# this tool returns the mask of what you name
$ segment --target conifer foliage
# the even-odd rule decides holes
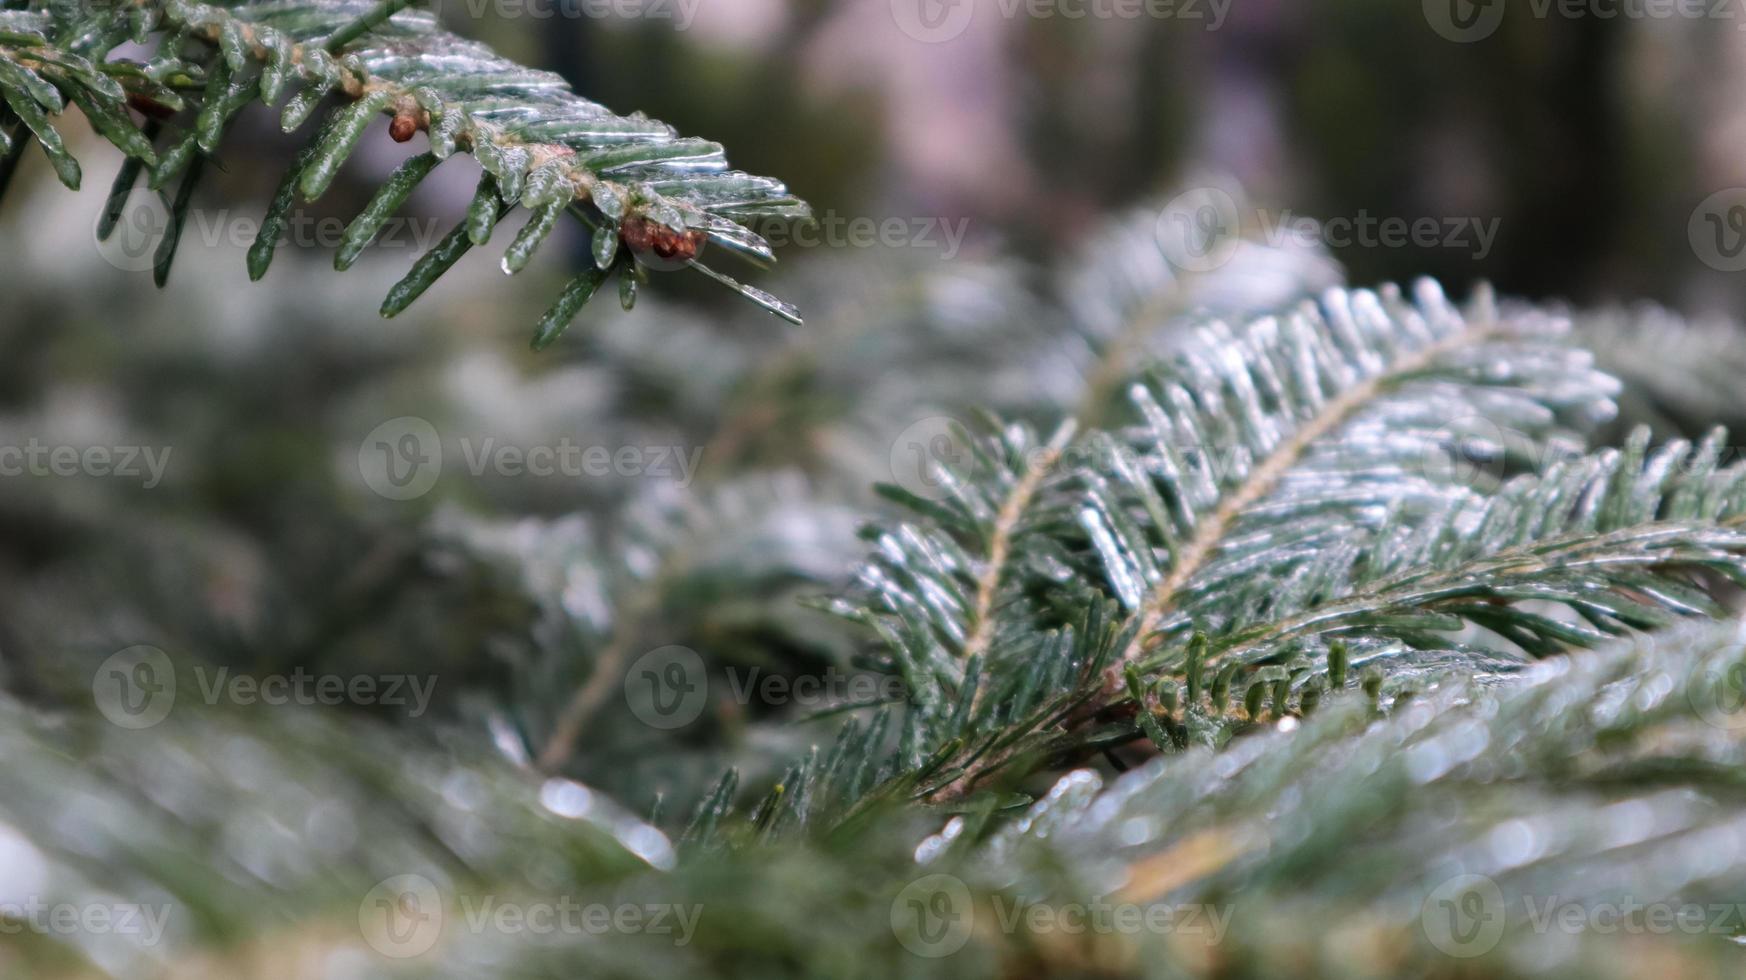
[[[0,192],[30,144],[39,145],[63,183],[76,190],[84,177],[53,119],[71,105],[126,156],[97,231],[110,235],[138,181],[165,196],[171,222],[155,256],[154,279],[165,283],[200,179],[237,115],[256,102],[279,109],[284,131],[313,130],[278,185],[247,261],[250,278],[265,276],[289,210],[323,195],[378,115],[390,117],[388,136],[402,143],[424,132],[429,149],[404,161],[347,228],[334,265],[347,269],[423,179],[455,152],[472,154],[485,171],[464,220],[416,263],[381,304],[384,317],[399,314],[472,248],[489,243],[496,225],[518,205],[531,217],[503,251],[502,271],[517,274],[567,213],[591,235],[593,263],[570,282],[539,321],[534,346],[551,344],[608,278],[617,275],[622,302],[632,305],[649,269],[697,268],[782,317],[799,322],[794,308],[697,261],[709,243],[764,264],[775,259],[767,243],[747,225],[756,220],[804,218],[809,211],[780,182],[730,169],[722,147],[638,114],[624,117],[572,92],[560,76],[526,68],[438,27],[434,17],[399,0],[209,5],[178,0],[91,0],[0,9]]]
[[[1501,310],[1485,292],[1461,310],[1428,281],[1411,301],[1396,291],[1333,291],[1317,301],[1237,327],[1208,323],[1171,360],[1131,386],[1128,424],[1079,434],[1070,419],[1046,442],[1022,426],[998,426],[975,443],[947,501],[927,501],[888,487],[919,519],[882,531],[862,579],[863,600],[834,607],[876,629],[890,666],[911,682],[915,745],[953,748],[934,790],[956,796],[1017,755],[1054,756],[1143,734],[1165,752],[1193,743],[1222,744],[1234,730],[1310,709],[1330,692],[1363,685],[1383,699],[1410,692],[1448,670],[1487,677],[1630,630],[1660,628],[1682,615],[1723,615],[1714,587],[1746,577],[1746,538],[1736,526],[1746,487],[1739,464],[1725,465],[1725,433],[1652,447],[1648,430],[1636,429],[1623,447],[1591,450],[1584,434],[1612,417],[1619,384],[1569,341],[1568,322],[1527,309]]]
[[[1434,282],[1350,289],[1328,257],[1237,239],[1221,269],[1182,269],[1153,209],[1114,222],[1067,268],[827,266],[789,282],[826,313],[793,333],[717,330],[668,309],[663,336],[609,321],[559,357],[672,396],[635,407],[601,395],[603,423],[717,447],[689,487],[637,497],[601,485],[597,510],[543,520],[438,507],[337,588],[317,569],[313,616],[287,574],[251,633],[204,611],[183,617],[203,648],[164,656],[179,677],[252,646],[282,666],[323,645],[457,678],[460,690],[417,726],[341,711],[254,712],[189,696],[146,732],[106,718],[81,662],[0,697],[0,928],[21,900],[164,911],[158,933],[0,931],[0,974],[59,976],[1033,976],[1622,977],[1739,973],[1746,926],[1745,758],[1746,471],[1717,422],[1739,419],[1737,324],[1693,325],[1659,309],[1587,313],[1501,300],[1483,286],[1457,301]],[[550,307],[534,341],[547,346],[613,275],[628,308],[650,269],[698,268],[800,326],[790,306],[697,263],[705,246],[770,261],[752,222],[807,215],[779,182],[730,170],[719,146],[586,101],[555,76],[509,62],[399,1],[293,0],[210,6],[171,0],[0,3],[0,190],[34,146],[70,188],[83,178],[62,134],[71,108],[125,155],[98,230],[108,234],[136,186],[165,195],[173,221],[155,266],[162,285],[200,180],[241,111],[262,102],[311,132],[280,182],[247,270],[263,277],[289,209],[323,194],[379,116],[390,139],[429,145],[390,175],[346,231],[335,265],[349,267],[421,181],[452,154],[472,154],[484,173],[464,220],[393,288],[381,312],[398,314],[520,206],[528,219],[503,251],[503,271],[517,273],[566,214],[590,232],[590,262]],[[897,695],[800,711],[729,703],[713,678],[732,666],[799,661],[895,678]],[[632,665],[674,636],[697,642],[694,724],[656,725],[629,694]],[[922,476],[857,495],[899,412],[925,400],[970,421],[921,447]],[[662,909],[663,929],[516,931],[489,910],[554,906]],[[462,640],[458,658],[346,635],[374,602]],[[349,500],[295,533],[349,552],[364,527]],[[1674,912],[1660,935],[1596,927],[1630,903]],[[1132,910],[1147,927],[1050,928],[1072,910]],[[143,576],[168,606],[182,578]],[[30,599],[64,599],[58,578]]]

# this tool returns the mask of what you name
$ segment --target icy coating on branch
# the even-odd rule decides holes
[[[98,229],[105,238],[113,230],[142,171],[154,191],[177,181],[169,227],[155,258],[155,279],[164,284],[204,161],[217,152],[227,127],[250,103],[283,104],[282,127],[289,133],[319,115],[319,128],[285,175],[247,260],[252,279],[264,276],[291,206],[321,197],[378,115],[390,115],[389,138],[406,143],[420,130],[428,135],[429,150],[408,160],[386,181],[348,229],[335,266],[348,268],[423,179],[453,153],[471,153],[486,171],[464,222],[416,263],[383,304],[384,317],[400,313],[472,247],[488,244],[494,226],[519,204],[533,214],[505,251],[501,266],[508,275],[521,271],[567,212],[582,224],[592,241],[593,265],[575,278],[540,320],[534,346],[551,344],[610,275],[619,276],[621,299],[629,308],[650,269],[696,268],[780,317],[799,323],[794,307],[697,262],[707,243],[761,264],[775,260],[771,248],[750,226],[755,221],[806,220],[811,212],[778,181],[731,169],[720,144],[685,136],[640,114],[622,116],[572,92],[560,76],[519,66],[484,46],[441,30],[431,13],[405,10],[403,0],[208,5],[175,0],[128,0],[73,6],[43,3],[42,8],[0,13],[0,194],[27,143],[38,141],[64,183],[76,189],[82,174],[48,117],[76,103],[95,129],[128,155]],[[148,61],[109,58],[128,42],[155,46]]]

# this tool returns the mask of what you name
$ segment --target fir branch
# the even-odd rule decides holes
[[[1646,424],[1664,437],[1677,434],[1696,439],[1718,424],[1735,431],[1746,431],[1746,400],[1737,381],[1746,371],[1746,357],[1738,340],[1742,325],[1730,319],[1717,317],[1691,320],[1652,303],[1577,312],[1574,327],[1583,344],[1595,352],[1598,364],[1625,384],[1621,399],[1621,429]]]
[[[559,772],[570,758],[586,724],[616,686],[622,684],[624,669],[635,651],[635,645],[650,616],[659,608],[670,576],[660,575],[642,586],[619,606],[621,620],[610,641],[594,662],[586,682],[574,691],[558,716],[550,734],[534,761],[537,768],[545,772]]]
[[[1712,572],[1738,582],[1746,571],[1746,536],[1735,528],[1740,515],[1731,513],[1720,526],[1707,520],[1657,521],[1600,531],[1589,528],[1542,536],[1499,550],[1472,549],[1460,560],[1423,555],[1402,571],[1360,589],[1348,597],[1236,635],[1205,659],[1250,664],[1276,657],[1287,642],[1348,632],[1393,638],[1402,652],[1441,646],[1429,634],[1460,628],[1459,619],[1484,627],[1541,656],[1576,646],[1591,646],[1625,630],[1664,627],[1675,621],[1665,613],[1719,617],[1725,611],[1707,592],[1693,586],[1699,572]],[[1561,603],[1579,614],[1587,622],[1564,622],[1523,606]],[[1477,669],[1493,658],[1492,669],[1511,670],[1519,661],[1481,649]],[[1738,475],[1727,495],[1739,500]]]
[[[481,46],[440,30],[431,15],[405,10],[406,0],[264,3],[219,7],[179,0],[135,0],[118,8],[71,9],[43,1],[43,11],[6,12],[0,30],[0,96],[27,125],[69,186],[77,186],[80,171],[47,118],[73,100],[100,133],[149,167],[153,190],[184,173],[173,223],[160,255],[157,277],[162,286],[203,157],[213,154],[238,112],[254,101],[275,105],[293,81],[303,86],[284,109],[284,129],[297,129],[331,93],[342,100],[289,170],[249,259],[251,278],[265,274],[282,217],[298,196],[311,201],[324,193],[377,114],[391,116],[390,137],[403,143],[422,130],[430,137],[430,154],[398,170],[351,226],[336,264],[344,269],[434,166],[455,152],[472,153],[486,170],[469,222],[415,266],[382,307],[385,316],[401,311],[472,246],[486,244],[492,225],[518,204],[534,212],[501,263],[509,275],[522,270],[565,212],[573,213],[597,243],[588,289],[568,288],[541,324],[535,344],[550,344],[607,275],[618,274],[627,305],[647,267],[698,269],[781,317],[800,322],[792,306],[697,263],[707,242],[761,262],[774,259],[767,243],[748,227],[755,220],[806,218],[807,208],[776,181],[730,170],[719,144],[679,137],[669,126],[638,115],[622,117],[570,92],[558,76],[521,67]],[[130,104],[173,115],[191,102],[199,107],[190,132],[174,138],[161,154],[127,112]],[[120,42],[156,37],[173,41],[148,65],[106,60]],[[133,187],[118,180],[108,210]]]
[[[734,776],[721,780],[680,845],[585,787],[562,779],[538,780],[449,738],[425,745],[381,726],[296,710],[248,720],[191,701],[148,738],[106,723],[87,708],[46,716],[0,700],[0,739],[10,763],[0,778],[0,813],[10,846],[45,902],[131,904],[164,911],[173,927],[158,946],[124,941],[101,946],[25,931],[8,943],[9,964],[32,973],[89,971],[229,975],[347,957],[389,970],[391,953],[414,950],[413,928],[385,937],[359,914],[403,875],[457,918],[488,894],[505,903],[654,904],[695,914],[695,932],[558,930],[536,942],[513,930],[445,927],[413,968],[420,975],[460,979],[482,968],[517,976],[605,975],[651,967],[675,974],[1008,976],[1016,972],[1203,973],[1210,961],[1234,976],[1352,975],[1628,978],[1658,967],[1700,977],[1738,966],[1737,922],[1671,943],[1624,931],[1535,927],[1545,900],[1596,913],[1627,898],[1640,906],[1733,906],[1746,891],[1738,697],[1746,656],[1735,620],[1635,638],[1582,657],[1553,660],[1505,687],[1445,678],[1384,719],[1359,696],[1332,697],[1315,715],[1218,751],[1197,748],[1106,784],[1087,769],[1066,774],[1034,802],[968,808],[951,816],[886,803],[822,834],[777,804],[736,811]],[[1174,918],[1166,928],[1090,929],[1066,943],[1039,913],[1121,904],[1221,917],[1216,937]],[[942,881],[959,890],[948,909],[977,922],[958,951],[905,931],[908,902]],[[859,783],[853,733],[786,777],[784,798]],[[1443,935],[1438,901],[1475,876],[1497,889],[1466,914],[1486,935]],[[80,816],[78,839],[67,836],[68,813]]]
[[[1161,747],[1222,743],[1270,711],[1278,718],[1346,684],[1372,686],[1384,704],[1445,669],[1492,675],[1625,629],[1667,625],[1671,615],[1718,616],[1720,607],[1697,572],[1746,572],[1746,541],[1722,525],[1737,494],[1738,470],[1723,470],[1719,435],[1696,449],[1678,442],[1651,456],[1643,433],[1620,451],[1573,458],[1582,427],[1606,418],[1616,382],[1592,370],[1587,354],[1567,346],[1565,324],[1524,310],[1502,318],[1485,295],[1463,316],[1427,284],[1411,306],[1391,292],[1336,294],[1286,319],[1263,318],[1240,330],[1207,329],[1133,396],[1142,425],[1080,438],[1073,466],[1044,482],[1001,463],[1026,452],[1023,432],[978,446],[976,471],[956,481],[946,502],[906,501],[925,521],[880,538],[881,552],[861,581],[872,604],[837,603],[838,612],[875,627],[893,665],[911,684],[912,762],[956,739],[946,778],[922,790],[936,800],[955,800],[1023,756],[1039,763],[1148,732]],[[1510,431],[1483,444],[1481,466],[1469,474],[1455,461],[1468,451],[1461,415],[1497,420]],[[1022,539],[1002,530],[1015,491],[1035,517]],[[1560,602],[1587,622],[1569,625],[1531,608],[1541,601]],[[1212,638],[1199,652],[1182,645],[1196,629]],[[1097,611],[1112,599],[1125,610],[1117,620]],[[959,667],[940,655],[954,649],[968,653]],[[1243,712],[1233,714],[1225,697],[1242,694]],[[1190,698],[1170,686],[1188,676]]]
[[[1156,585],[1138,611],[1135,636],[1112,671],[1132,662],[1139,655],[1144,639],[1155,633],[1181,591],[1217,552],[1241,516],[1269,495],[1312,445],[1334,434],[1338,428],[1401,379],[1421,373],[1435,365],[1444,355],[1478,344],[1494,336],[1495,326],[1479,322],[1400,359],[1383,371],[1333,396],[1252,470],[1244,480],[1221,500],[1209,518],[1197,523],[1193,537],[1175,551],[1168,575]]]
[[[977,579],[975,603],[969,619],[973,630],[960,653],[966,660],[985,654],[993,632],[993,617],[998,590],[1010,562],[1010,554],[1016,530],[1046,476],[1054,470],[1077,428],[1070,419],[1061,425],[1040,452],[1025,460],[1025,471],[1011,488],[992,524],[986,549],[988,557]]]
[[[630,775],[656,774],[676,805],[688,805],[728,760],[740,764],[735,749],[682,758],[698,733],[719,728],[721,715],[735,714],[723,688],[707,675],[686,677],[710,696],[690,721],[660,730],[625,697],[628,667],[639,656],[658,647],[682,645],[693,651],[706,672],[772,655],[752,644],[792,644],[798,654],[824,655],[792,612],[798,592],[820,589],[837,568],[850,562],[854,540],[849,510],[818,501],[806,485],[790,476],[740,480],[696,494],[665,487],[597,521],[500,522],[453,511],[443,513],[431,534],[441,553],[492,573],[501,592],[531,601],[536,611],[528,627],[503,640],[518,668],[490,714],[494,723],[514,728],[535,771],[566,774],[615,791],[637,785]],[[746,760],[747,779],[764,778],[765,759]]]
[[[1263,244],[1243,237],[1240,220],[1201,228],[1196,214],[1207,198],[1193,188],[1164,202],[1138,208],[1104,223],[1057,277],[1056,299],[1065,331],[1082,340],[1093,356],[1081,369],[1073,417],[1088,428],[1107,424],[1123,389],[1150,364],[1167,355],[1197,317],[1245,318],[1278,309],[1343,283],[1339,267],[1319,249]],[[1248,207],[1238,187],[1228,189],[1234,212],[1222,218],[1237,219]],[[1196,227],[1197,241],[1183,241],[1177,231]]]
[[[1100,424],[1108,410],[1108,406],[1122,385],[1135,375],[1135,362],[1144,360],[1142,353],[1158,333],[1160,324],[1189,311],[1180,289],[1166,289],[1149,295],[1125,320],[1098,356],[1084,383],[1084,389],[1073,417],[1082,420],[1088,425]]]
[[[1237,895],[1232,933],[1248,955],[1225,949],[1263,975],[1292,962],[1338,963],[1386,947],[1391,974],[1437,973],[1456,962],[1490,971],[1553,943],[1576,957],[1569,975],[1631,969],[1604,961],[1618,952],[1593,933],[1554,937],[1534,928],[1532,902],[1554,894],[1564,903],[1588,907],[1627,895],[1638,904],[1731,901],[1746,888],[1746,864],[1698,843],[1737,836],[1739,786],[1728,770],[1739,759],[1737,679],[1742,668],[1741,623],[1729,620],[1623,641],[1584,657],[1555,660],[1508,686],[1487,686],[1447,677],[1379,725],[1361,698],[1329,701],[1317,716],[1215,754],[1205,748],[1125,777],[1108,789],[1089,771],[1069,775],[1025,817],[994,833],[969,866],[1024,871],[1000,885],[1040,896],[1061,888],[1042,868],[1077,867],[1079,882],[1120,881],[1120,900],[1193,904]],[[1419,917],[1443,885],[1462,876],[1481,876],[1499,890],[1488,907],[1501,928],[1486,943],[1450,942]],[[1322,935],[1303,913],[1345,922],[1359,909],[1385,906],[1407,911],[1364,926],[1371,943]],[[1732,955],[1726,930],[1685,947],[1695,955]],[[1528,854],[1492,845],[1516,830],[1534,842]],[[1627,814],[1640,832],[1622,833]]]

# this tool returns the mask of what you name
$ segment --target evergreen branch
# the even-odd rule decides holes
[[[998,831],[960,867],[1000,869],[1001,885],[1047,901],[1065,891],[1044,868],[1078,867],[1077,882],[1119,881],[1119,900],[1176,904],[1235,899],[1237,949],[1221,951],[1262,976],[1309,961],[1339,976],[1347,959],[1388,949],[1387,973],[1437,976],[1457,964],[1489,974],[1557,945],[1570,976],[1632,969],[1606,960],[1620,952],[1590,931],[1552,936],[1535,926],[1536,906],[1547,898],[1590,909],[1624,895],[1640,905],[1735,900],[1746,891],[1746,863],[1699,843],[1739,835],[1739,783],[1729,769],[1740,761],[1738,677],[1745,668],[1739,621],[1722,621],[1620,642],[1593,654],[1550,662],[1510,685],[1486,686],[1447,677],[1380,725],[1363,699],[1335,698],[1314,717],[1217,753],[1204,748],[1123,778],[1106,791],[1089,771],[1068,775],[1024,818]],[[1483,943],[1439,934],[1432,900],[1465,875],[1497,889],[1485,905],[1497,930]],[[1317,935],[1321,916],[1334,923],[1382,906],[1406,911],[1366,926],[1368,941]],[[1696,955],[1727,955],[1741,928],[1733,924],[1684,948]],[[1532,842],[1525,852],[1501,845],[1511,831]]]
[[[859,610],[854,603],[835,603],[834,610],[866,623],[886,616],[895,621],[878,628],[887,643],[904,646],[894,666],[926,687],[945,687],[927,698],[928,708],[965,735],[990,695],[990,667],[973,664],[995,647],[1012,668],[1040,643],[1025,594],[1032,588],[1039,559],[1037,552],[1059,552],[1063,562],[1069,557],[1058,540],[1077,506],[1069,492],[1085,468],[1058,469],[1063,452],[1095,454],[1104,450],[1095,440],[1066,440],[1039,449],[1034,433],[1018,428],[971,446],[975,480],[963,480],[938,466],[926,476],[953,487],[953,499],[925,502],[888,486],[884,492],[939,523],[939,529],[907,528],[878,540],[878,571],[864,575],[863,586],[879,595],[881,610]],[[1158,210],[1143,210],[1113,222],[1103,241],[1091,246],[1067,284],[1069,329],[1096,351],[1095,360],[1073,387],[1084,412],[1103,413],[1089,401],[1099,384],[1137,372],[1133,359],[1168,347],[1177,314],[1193,305],[1232,310],[1292,293],[1304,283],[1321,283],[1328,266],[1245,243],[1218,272],[1185,276],[1160,246]],[[1027,697],[1053,691],[1066,677],[1049,681],[1025,670]],[[1006,575],[1015,557],[1023,559],[1028,575]],[[1013,705],[1013,714],[1064,709]],[[912,617],[917,612],[929,620],[923,630]]]
[[[789,614],[798,592],[820,589],[832,573],[849,562],[854,538],[849,511],[820,503],[795,479],[767,478],[728,483],[696,496],[667,487],[601,521],[503,522],[446,512],[433,532],[443,552],[494,573],[494,590],[533,603],[533,623],[502,642],[518,668],[489,717],[514,729],[535,770],[581,778],[610,791],[651,791],[632,777],[657,773],[671,801],[687,806],[726,763],[742,764],[736,752],[691,753],[697,733],[740,721],[728,689],[710,679],[725,666],[767,661],[770,646],[793,646],[804,663],[830,652],[807,648],[813,637]],[[633,700],[627,682],[630,666],[642,653],[676,644],[694,652],[703,676],[688,668],[685,680],[703,693],[695,715],[658,728],[667,715]],[[764,761],[755,757],[743,762],[749,778],[763,779]]]
[[[1185,300],[1178,289],[1159,290],[1145,299],[1127,318],[1101,352],[1088,375],[1074,416],[1091,426],[1101,422],[1116,391],[1136,373],[1134,363],[1146,347],[1146,342],[1156,336],[1160,323],[1187,312]]]
[[[1203,568],[1222,545],[1239,519],[1273,492],[1289,471],[1299,465],[1308,448],[1334,434],[1339,427],[1402,379],[1424,372],[1446,355],[1493,337],[1494,325],[1477,323],[1400,359],[1385,370],[1333,396],[1250,472],[1218,505],[1209,518],[1197,524],[1193,536],[1174,553],[1169,574],[1157,584],[1137,612],[1137,631],[1114,671],[1136,659],[1143,640],[1154,633],[1175,602],[1178,594]]]
[[[1026,470],[1009,492],[992,525],[987,546],[987,561],[977,578],[975,603],[970,616],[972,631],[961,652],[965,659],[979,657],[986,652],[993,630],[993,615],[999,586],[1008,568],[1014,534],[1044,479],[1057,465],[1076,428],[1070,419],[1061,425],[1039,454],[1026,461]]]
[[[30,137],[24,133],[22,123],[9,133],[4,126],[0,124],[0,195],[3,195],[22,159]]]
[[[388,0],[356,18],[333,32],[322,43],[322,49],[331,54],[337,54],[349,44],[386,23],[393,15],[414,5],[414,0]]]
[[[1739,474],[1723,469],[1719,434],[1697,449],[1678,442],[1651,456],[1642,432],[1622,451],[1572,458],[1584,426],[1606,418],[1617,384],[1566,343],[1563,323],[1523,310],[1502,318],[1483,295],[1464,317],[1427,284],[1411,306],[1391,292],[1335,294],[1287,319],[1263,318],[1238,331],[1208,327],[1134,396],[1142,426],[1078,439],[1074,464],[1045,480],[1010,467],[1031,439],[1021,428],[976,446],[973,471],[945,482],[953,496],[935,503],[896,495],[925,519],[879,538],[879,553],[861,579],[867,600],[836,603],[835,611],[874,627],[894,669],[910,683],[911,762],[955,740],[945,778],[920,788],[931,799],[954,800],[1022,757],[1039,763],[1118,743],[1143,731],[1166,752],[1191,744],[1220,744],[1270,713],[1279,718],[1351,683],[1386,704],[1447,669],[1494,675],[1628,628],[1667,626],[1671,614],[1718,616],[1722,610],[1698,572],[1741,577],[1746,543],[1725,527]],[[1532,608],[1550,600],[1586,621],[1570,625]],[[1020,499],[1026,534],[1000,518]],[[1117,619],[1100,610],[1112,600],[1125,610]]]
[[[405,10],[406,0],[258,3],[219,7],[178,0],[136,0],[116,9],[97,6],[79,12],[42,0],[43,11],[6,12],[0,24],[0,95],[42,146],[66,184],[77,186],[80,171],[47,118],[72,100],[103,135],[148,167],[153,190],[184,174],[156,271],[161,286],[198,177],[198,159],[212,155],[239,112],[255,100],[274,106],[294,81],[303,86],[286,104],[282,118],[287,132],[302,125],[331,93],[342,100],[288,171],[248,258],[251,278],[264,276],[285,214],[298,197],[313,201],[327,189],[377,114],[391,116],[390,137],[402,143],[426,131],[431,151],[400,168],[349,227],[336,266],[346,268],[425,177],[454,152],[475,155],[486,172],[466,223],[416,265],[382,306],[386,317],[401,311],[473,246],[486,244],[494,224],[519,204],[534,215],[507,249],[501,265],[508,275],[523,269],[566,211],[574,215],[593,238],[595,264],[567,288],[539,326],[536,346],[552,343],[606,277],[617,274],[628,306],[648,268],[696,268],[778,315],[799,323],[792,306],[697,263],[707,242],[764,262],[774,258],[766,242],[748,227],[753,220],[805,218],[808,210],[776,181],[730,170],[719,144],[679,137],[670,127],[637,114],[624,118],[570,92],[559,76],[520,67],[484,47],[439,30],[430,15]],[[198,108],[191,129],[160,152],[127,112],[130,104],[160,114],[175,114],[190,102]],[[169,40],[149,65],[106,60],[122,41]],[[133,185],[118,179],[107,210],[114,211]]]
[[[640,630],[660,604],[665,584],[664,576],[643,585],[621,608],[622,622],[596,660],[586,682],[576,689],[559,714],[549,737],[537,755],[535,764],[542,772],[558,772],[568,762],[585,725],[615,687],[622,683],[624,670],[633,653]]]
[[[1437,633],[1459,631],[1464,623],[1486,628],[1539,657],[1595,644],[1627,629],[1666,627],[1675,621],[1663,612],[1717,616],[1724,610],[1709,595],[1691,586],[1694,573],[1710,571],[1738,581],[1746,571],[1746,537],[1737,531],[1676,522],[1656,522],[1598,536],[1582,533],[1541,540],[1467,561],[1455,568],[1410,571],[1341,600],[1235,636],[1203,660],[1250,665],[1277,659],[1287,643],[1356,632],[1371,644],[1378,638],[1392,639],[1395,650],[1378,653],[1375,663],[1385,656],[1455,647],[1454,639],[1438,639]],[[1517,656],[1481,645],[1471,648],[1473,673],[1514,670],[1523,662]],[[1586,624],[1551,618],[1530,608],[1541,603],[1565,605],[1587,620]],[[1299,672],[1292,681],[1299,686],[1315,672]]]
[[[1082,340],[1095,356],[1083,370],[1073,416],[1087,427],[1106,425],[1119,392],[1150,363],[1167,356],[1196,315],[1241,319],[1282,308],[1343,283],[1338,266],[1320,250],[1262,244],[1241,237],[1240,220],[1206,227],[1197,218],[1204,196],[1191,191],[1106,222],[1067,267],[1058,288],[1066,328]],[[1237,213],[1222,217],[1236,219],[1247,205],[1232,194]],[[1177,234],[1183,228],[1195,228],[1190,241]]]
[[[1746,498],[1746,467],[1722,467],[1727,437],[1718,430],[1696,448],[1680,440],[1650,452],[1648,430],[1638,429],[1624,448],[1556,462],[1544,474],[1519,477],[1495,493],[1396,537],[1381,539],[1351,567],[1328,566],[1320,590],[1346,597],[1310,606],[1263,629],[1232,634],[1289,636],[1306,627],[1323,633],[1351,628],[1355,619],[1402,616],[1401,626],[1415,637],[1436,626],[1410,620],[1410,614],[1433,611],[1445,602],[1489,629],[1507,628],[1507,607],[1521,601],[1565,603],[1604,633],[1665,625],[1670,621],[1655,614],[1655,606],[1686,614],[1719,615],[1721,609],[1684,581],[1700,570],[1737,578],[1745,539],[1734,527]],[[1532,654],[1555,652],[1563,642],[1586,645],[1583,631],[1531,616],[1505,634],[1519,641],[1550,629],[1550,635],[1525,645]]]
[[[1722,425],[1733,431],[1746,431],[1746,401],[1737,380],[1746,372],[1746,358],[1739,343],[1740,323],[1720,318],[1691,321],[1659,306],[1643,304],[1627,308],[1612,308],[1576,313],[1576,330],[1583,344],[1595,352],[1599,366],[1620,378],[1625,387],[1620,401],[1622,426],[1646,424],[1665,437],[1678,434],[1697,439],[1715,425]]]
[[[167,916],[162,945],[18,932],[7,943],[8,964],[37,976],[91,972],[248,976],[343,957],[391,971],[390,954],[424,949],[411,917],[384,934],[373,902],[406,876],[449,920],[408,974],[460,980],[482,968],[513,976],[611,975],[655,968],[672,975],[926,975],[988,977],[1091,970],[1110,976],[1205,973],[1209,963],[1234,976],[1459,975],[1625,979],[1659,966],[1688,976],[1722,975],[1738,966],[1736,919],[1677,942],[1542,921],[1546,900],[1593,915],[1620,904],[1733,909],[1746,893],[1739,698],[1746,657],[1738,621],[1638,637],[1579,658],[1555,660],[1502,687],[1446,677],[1385,719],[1361,697],[1332,697],[1312,716],[1220,751],[1198,748],[1115,780],[1075,770],[1030,804],[967,808],[941,826],[939,814],[888,803],[820,835],[771,804],[736,812],[734,777],[723,778],[681,845],[578,783],[537,779],[446,738],[426,745],[382,726],[296,709],[246,721],[190,700],[146,739],[80,710],[46,717],[0,700],[0,739],[10,764],[0,776],[0,813],[17,872],[49,903],[137,903]],[[687,910],[694,932],[555,930],[537,942],[513,928],[454,928],[487,895],[502,905],[629,904]],[[787,796],[866,783],[854,759],[862,731],[791,771]],[[947,909],[974,923],[959,951],[906,928],[906,916],[941,883],[958,890]],[[1152,927],[1086,929],[1068,942],[1044,912],[1135,905]],[[1475,885],[1490,886],[1454,936],[1439,900],[1464,899]],[[1158,922],[1145,910],[1202,916]]]
[[[1293,549],[1269,550],[1268,535],[1334,543],[1342,530],[1362,543],[1378,531],[1377,513],[1435,514],[1493,489],[1511,467],[1535,468],[1577,446],[1581,426],[1606,413],[1616,382],[1591,370],[1587,354],[1564,347],[1559,323],[1525,315],[1502,322],[1483,294],[1465,317],[1427,283],[1412,306],[1392,291],[1337,293],[1283,321],[1264,318],[1239,331],[1207,330],[1149,385],[1133,389],[1142,425],[1117,437],[1108,455],[1117,463],[1092,482],[1087,527],[1097,532],[1099,564],[1125,604],[1155,629],[1198,576],[1235,565],[1283,576],[1315,555]],[[1513,372],[1487,373],[1487,365],[1512,357],[1522,366]]]

